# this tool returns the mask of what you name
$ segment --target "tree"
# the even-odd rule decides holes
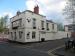
[[[64,11],[64,16],[65,14],[67,19],[72,19],[73,23],[72,21],[72,31],[75,32],[75,0],[68,0],[67,2],[67,6],[66,4]]]
[[[0,18],[0,32],[6,31],[5,30],[7,27],[8,23],[8,19],[9,19],[8,15],[5,16]]]
[[[66,19],[72,19],[74,25],[75,23],[75,0],[68,0],[66,3],[68,4],[65,6],[64,13],[63,13],[66,17]]]
[[[5,16],[4,17],[4,24],[5,28],[7,28],[9,16],[7,15]]]
[[[0,32],[3,32],[4,28],[4,21],[2,16],[0,19]]]
[[[58,29],[60,31],[64,31],[64,27],[62,23],[57,23]]]

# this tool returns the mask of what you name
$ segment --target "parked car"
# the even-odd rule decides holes
[[[71,38],[67,38],[65,41],[65,47],[68,48],[75,48],[75,40],[72,36]]]

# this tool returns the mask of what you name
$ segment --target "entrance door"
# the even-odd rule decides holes
[[[40,40],[43,40],[41,39],[45,40],[46,36],[45,32],[41,32],[40,36]]]

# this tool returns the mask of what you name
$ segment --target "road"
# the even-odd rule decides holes
[[[61,40],[56,40],[43,42],[33,43],[21,44],[15,43],[1,42],[0,43],[0,56],[53,56],[53,55],[51,52],[50,54],[50,50],[52,50],[63,45],[64,45],[64,40],[66,39],[59,39]]]

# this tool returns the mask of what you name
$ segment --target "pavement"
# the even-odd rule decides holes
[[[17,43],[1,42],[0,43],[0,56],[57,56],[53,54],[55,53],[52,53],[53,51],[60,48],[64,46],[64,43],[65,39],[61,39],[59,40],[54,40],[42,42],[32,43],[21,44]]]

